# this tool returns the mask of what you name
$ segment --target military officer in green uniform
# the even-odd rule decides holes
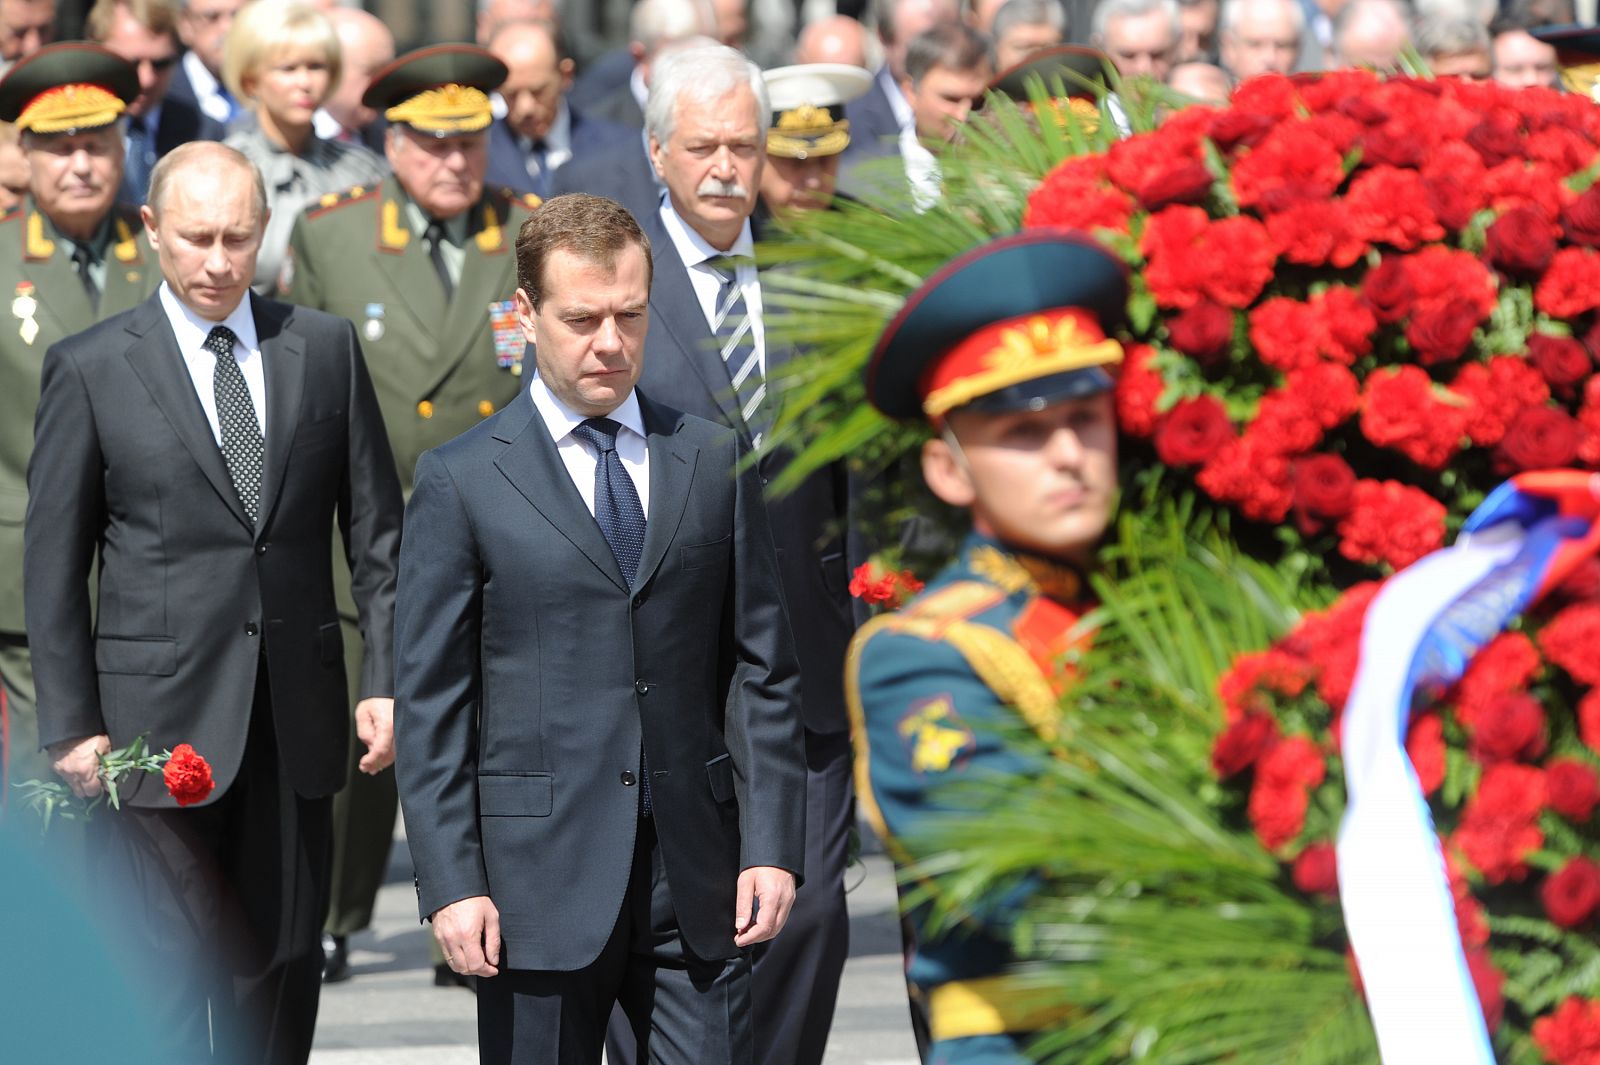
[[[133,65],[95,44],[65,43],[48,46],[14,65],[0,82],[0,121],[16,123],[31,172],[29,192],[21,204],[0,218],[0,676],[6,701],[0,723],[0,784],[53,777],[37,745],[33,682],[23,612],[23,525],[27,502],[26,471],[31,452],[42,360],[49,345],[142,302],[162,281],[136,210],[114,206],[123,171],[122,113],[139,91],[138,73]],[[0,791],[0,811],[10,791]]]
[[[280,288],[287,299],[349,318],[359,331],[406,496],[419,455],[463,432],[510,401],[522,386],[523,339],[514,308],[516,235],[538,198],[484,186],[491,116],[489,94],[506,78],[506,67],[488,53],[467,45],[440,45],[404,55],[376,73],[362,100],[389,120],[384,150],[394,174],[380,184],[326,197],[295,221]],[[335,803],[335,874],[327,929],[328,979],[347,975],[345,938],[370,924],[373,904],[385,870],[397,805],[393,778],[356,772]],[[350,677],[360,677],[360,646],[346,576],[341,604]],[[436,963],[436,979],[453,982],[456,974]]]
[[[1119,262],[1088,237],[1059,231],[1034,231],[990,242],[945,266],[913,294],[879,341],[867,368],[868,399],[886,415],[929,421],[936,432],[921,454],[925,480],[939,499],[970,512],[971,528],[954,561],[902,610],[875,618],[861,629],[852,645],[846,675],[861,805],[899,865],[924,857],[917,841],[944,818],[977,816],[951,782],[1036,772],[1040,766],[1008,736],[1021,724],[1053,737],[1059,694],[1080,635],[1075,626],[1086,605],[1084,580],[1116,498],[1116,432],[1109,366],[1120,361],[1123,349],[1106,332],[1120,318],[1127,287]],[[1027,1039],[1053,1019],[1032,1005],[1007,970],[1013,958],[1008,931],[1026,888],[977,902],[962,928],[935,936],[925,908],[908,908],[908,982],[925,1010],[932,1041],[928,1060],[939,1065],[1022,1065]]]

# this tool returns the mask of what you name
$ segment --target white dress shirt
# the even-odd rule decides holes
[[[206,67],[195,52],[189,51],[184,53],[181,63],[195,93],[199,108],[207,116],[224,125],[236,117],[237,110],[221,83]]]
[[[536,372],[528,389],[534,405],[554,443],[567,471],[591,515],[595,514],[595,477],[599,459],[598,454],[572,434],[572,430],[586,420],[586,416],[575,413],[553,394]],[[630,392],[623,404],[606,416],[623,427],[616,436],[616,450],[624,468],[634,485],[642,509],[647,519],[649,514],[649,462],[641,410],[636,393]]]
[[[248,292],[231,314],[219,323],[201,318],[180,301],[165,281],[159,288],[160,300],[177,341],[179,349],[216,442],[221,446],[222,436],[216,405],[214,386],[216,356],[203,345],[214,326],[224,325],[235,333],[234,355],[246,382],[258,424],[263,430],[266,423],[266,395],[263,360]]]
[[[692,286],[708,326],[713,327],[722,282],[720,272],[712,267],[713,261],[728,255],[738,256],[746,260],[736,270],[736,281],[740,286],[751,321],[753,339],[760,372],[764,378],[766,373],[763,307],[758,275],[754,263],[752,230],[747,218],[739,237],[727,252],[717,250],[683,221],[673,208],[669,197],[663,197],[660,209],[661,221],[689,275]]]

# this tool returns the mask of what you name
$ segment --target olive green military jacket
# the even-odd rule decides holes
[[[296,220],[279,289],[288,300],[345,317],[356,326],[378,397],[407,499],[419,455],[459,434],[511,401],[523,385],[521,360],[525,344],[512,302],[516,287],[514,242],[520,226],[539,199],[500,189],[489,189],[470,212],[464,264],[453,298],[447,301],[422,234],[411,230],[400,185],[392,176],[378,186],[325,197]]]
[[[91,304],[70,257],[71,247],[51,236],[51,228],[30,197],[0,218],[0,632],[20,634],[25,631],[23,600],[23,530],[27,501],[26,471],[33,445],[33,424],[39,396],[41,366],[46,351],[52,344],[139,304],[161,283],[162,276],[135,209],[114,208],[111,237],[106,254],[106,277],[98,308]]]

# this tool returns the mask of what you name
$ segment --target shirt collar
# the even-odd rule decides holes
[[[886,97],[897,124],[902,132],[915,131],[915,113],[886,63],[878,69],[877,78]]]
[[[70,246],[82,244],[89,249],[93,261],[97,263],[103,261],[110,241],[112,221],[110,212],[104,215],[87,242],[81,242],[61,232],[49,216],[40,210],[50,234]],[[66,253],[69,259],[72,253],[69,249]]]
[[[534,404],[554,442],[559,443],[571,434],[572,430],[588,418],[574,412],[552,393],[536,370],[529,390]],[[643,439],[645,435],[641,409],[636,391],[630,391],[623,403],[606,416]]]
[[[713,247],[681,218],[674,208],[669,195],[663,199],[660,210],[660,217],[667,232],[686,268],[690,268],[727,256],[754,257],[752,229],[749,220],[745,220],[739,237],[730,249],[722,251]]]
[[[163,281],[158,290],[164,311],[172,326],[181,351],[187,356],[200,349],[212,329],[219,325],[226,326],[234,333],[241,348],[247,351],[258,350],[259,342],[251,304],[251,297],[248,291],[235,309],[219,323],[200,317],[178,299],[167,281]]]
[[[642,112],[646,107],[648,96],[648,88],[645,82],[641,68],[636,64],[630,74],[629,83],[630,90]]]
[[[457,248],[464,248],[467,240],[467,221],[470,209],[458,214],[452,218],[442,222],[444,238],[449,243]],[[432,220],[428,214],[413,200],[408,195],[405,199],[407,217],[419,238],[423,236]]]

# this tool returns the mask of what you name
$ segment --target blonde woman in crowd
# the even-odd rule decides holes
[[[293,222],[301,210],[327,195],[360,185],[371,186],[382,180],[388,169],[380,157],[364,147],[321,138],[313,132],[313,116],[338,83],[341,62],[340,45],[332,23],[314,7],[291,0],[260,0],[241,9],[229,33],[224,50],[224,79],[233,95],[254,113],[225,142],[247,156],[263,173],[271,214],[257,263],[253,288],[261,294],[272,292],[283,264]]]

